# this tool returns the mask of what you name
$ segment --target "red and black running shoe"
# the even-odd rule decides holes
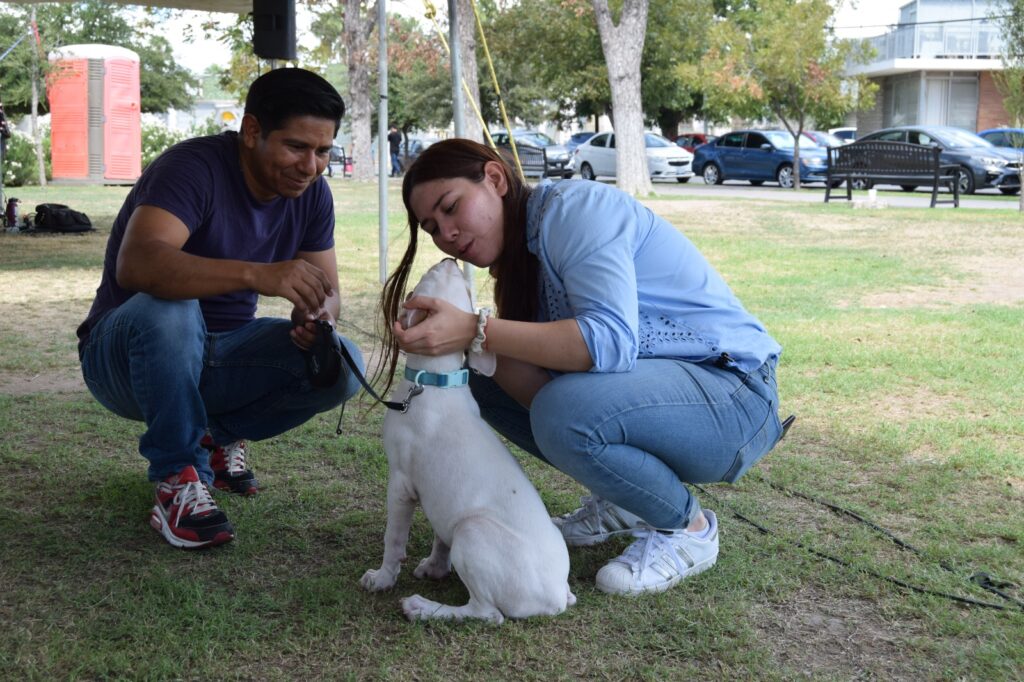
[[[190,465],[177,474],[161,481],[156,487],[156,502],[150,515],[150,525],[162,535],[167,542],[176,547],[188,549],[211,547],[231,541],[234,537],[234,531],[225,514],[219,510],[206,486],[200,479],[194,467]]]
[[[201,441],[201,445],[210,452],[210,465],[215,474],[214,486],[221,490],[244,495],[255,495],[258,491],[258,482],[253,472],[246,467],[246,456],[247,446],[245,441],[241,440],[222,446],[215,445],[211,437],[207,433]]]

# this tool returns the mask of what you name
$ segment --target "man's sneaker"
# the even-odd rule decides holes
[[[214,486],[221,490],[246,495],[255,495],[258,491],[258,482],[252,470],[246,468],[246,442],[241,440],[222,446],[215,445],[211,437],[207,433],[201,441],[201,446],[210,451],[210,465],[215,475]]]
[[[234,532],[224,513],[218,509],[205,484],[201,481],[195,468],[189,465],[180,472],[161,481],[156,487],[156,502],[150,515],[150,525],[162,535],[167,542],[176,547],[191,549],[210,547],[230,541],[234,538]]]
[[[586,496],[581,498],[581,507],[568,514],[552,518],[553,523],[560,529],[568,546],[588,546],[603,542],[616,535],[633,532],[644,525],[642,519],[612,503],[595,496]]]
[[[597,587],[608,594],[635,595],[647,592],[659,592],[669,589],[684,578],[697,574],[713,566],[717,558],[719,545],[717,519],[714,513],[709,510],[703,510],[709,526],[698,533],[681,530],[665,533],[650,528],[633,533],[638,539],[626,549],[624,553],[601,568],[596,577]]]

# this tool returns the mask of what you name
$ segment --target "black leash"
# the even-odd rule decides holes
[[[941,597],[969,605],[999,610],[1011,610],[1011,604],[1024,611],[1024,601],[1006,593],[1000,588],[1017,587],[1015,583],[997,580],[985,572],[977,572],[970,576],[968,580],[989,592],[998,596],[1010,604],[992,603],[933,590],[908,583],[892,576],[888,576],[868,568],[856,566],[845,560],[809,546],[801,542],[790,540],[798,547],[818,557],[858,571],[918,593]],[[787,495],[800,498],[823,506],[837,514],[847,516],[863,524],[884,535],[900,548],[910,551],[924,559],[924,554],[917,548],[902,540],[889,531],[866,519],[857,513],[834,504],[784,487],[762,478],[769,486]],[[700,485],[693,486],[718,502],[737,518],[752,526],[764,535],[782,537],[779,533],[773,531],[747,517]],[[956,570],[945,562],[939,561],[938,566],[951,573],[958,574]]]
[[[368,383],[344,344],[339,344],[340,354],[366,392],[379,403],[383,405],[388,409],[399,411],[403,414],[407,412],[413,398],[423,392],[423,386],[417,384],[412,386],[404,401],[400,402],[383,400]],[[336,429],[336,435],[343,435],[342,424],[345,407],[344,401],[340,408],[339,417]]]
[[[346,363],[366,392],[379,403],[392,410],[407,412],[412,398],[423,392],[423,387],[415,384],[410,390],[405,400],[401,402],[387,401],[381,398],[369,384],[345,345],[341,343],[330,323],[325,320],[318,320],[316,324],[320,333],[318,342],[311,348],[304,352],[307,364],[307,373],[312,384],[319,387],[331,386],[337,381],[340,375],[342,359]],[[343,431],[341,427],[346,403],[342,402],[335,435],[342,435]]]

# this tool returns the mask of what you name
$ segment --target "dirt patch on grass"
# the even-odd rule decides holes
[[[22,396],[41,393],[54,394],[60,394],[84,392],[87,388],[80,373],[76,370],[56,370],[32,374],[0,373],[0,394],[12,396]]]
[[[964,275],[962,280],[950,278],[940,285],[908,287],[898,291],[873,293],[861,298],[860,305],[871,308],[942,308],[975,305],[1018,305],[1024,302],[1024,271],[1017,256],[964,257],[953,264]]]
[[[909,644],[913,639],[928,635],[921,624],[906,621],[890,622],[881,617],[876,604],[828,594],[813,586],[807,586],[791,596],[783,603],[762,607],[755,626],[774,654],[778,663],[796,674],[808,678],[917,680],[932,678],[936,671],[928,661],[908,657],[906,652],[915,650]]]

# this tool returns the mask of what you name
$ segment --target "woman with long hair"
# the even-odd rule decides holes
[[[431,145],[408,170],[403,181],[403,199],[408,215],[410,242],[402,261],[385,285],[382,302],[388,363],[383,375],[392,377],[399,350],[431,356],[482,347],[498,356],[494,377],[472,376],[471,386],[485,420],[509,440],[580,482],[590,490],[581,508],[554,520],[570,546],[592,545],[626,532],[637,540],[597,572],[597,586],[608,593],[629,594],[664,590],[716,563],[719,527],[714,513],[703,508],[686,484],[736,480],[781,438],[775,369],[781,349],[756,318],[745,310],[721,277],[681,232],[618,189],[590,181],[542,181],[531,190],[496,152],[471,140],[451,139]],[[436,298],[404,298],[421,230],[447,255],[489,270],[493,278],[497,315],[466,313]],[[427,311],[428,319],[404,331],[395,320],[409,307]]]

